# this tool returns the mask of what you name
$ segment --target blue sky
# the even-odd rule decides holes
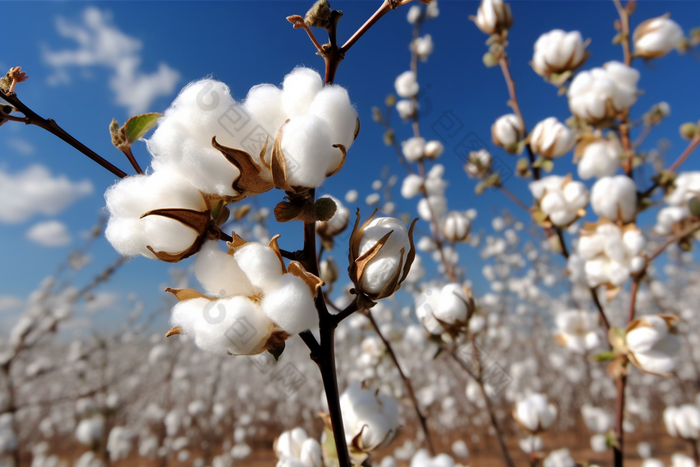
[[[262,82],[279,83],[295,66],[306,65],[321,71],[323,63],[302,31],[292,29],[285,16],[305,13],[311,2],[275,1],[185,2],[8,2],[3,4],[6,18],[15,19],[2,27],[6,38],[0,65],[4,69],[20,64],[32,78],[18,88],[21,99],[43,117],[50,117],[90,147],[125,170],[129,165],[110,143],[107,127],[113,117],[123,122],[133,110],[163,111],[185,83],[210,74],[230,85],[235,98],[244,98],[249,88]],[[53,178],[64,176],[71,181],[70,189],[57,188],[63,197],[76,199],[45,214],[34,205],[22,212],[21,221],[0,218],[0,296],[25,297],[80,240],[80,233],[92,226],[103,205],[102,194],[115,178],[59,140],[37,128],[9,122],[0,131],[0,171],[12,179],[35,164],[47,168]],[[458,136],[448,140],[442,159],[450,185],[447,192],[450,209],[476,208],[479,212],[474,229],[489,229],[491,218],[506,206],[515,212],[505,197],[495,191],[478,198],[473,194],[474,184],[463,173],[458,144],[469,133],[491,146],[490,127],[495,118],[510,111],[503,79],[498,68],[486,69],[482,63],[486,37],[467,19],[478,7],[478,2],[440,0],[440,17],[425,24],[424,32],[432,35],[436,52],[419,69],[423,105],[422,130],[427,139],[439,137],[432,128],[446,111],[464,124]],[[366,215],[372,210],[362,202],[384,165],[401,178],[404,174],[391,149],[382,144],[382,131],[371,119],[371,108],[392,92],[395,76],[408,69],[411,27],[406,20],[407,6],[387,15],[356,44],[340,67],[336,82],[347,87],[362,119],[362,131],[340,174],[328,181],[323,191],[341,197],[352,187],[361,193],[358,204]],[[569,116],[567,101],[529,68],[533,45],[539,35],[552,29],[580,30],[585,38],[592,38],[586,69],[621,58],[621,48],[611,44],[616,13],[611,1],[515,1],[512,5],[515,22],[511,32],[509,50],[523,114],[530,129],[540,120],[553,115],[563,120]],[[672,159],[686,146],[677,134],[680,123],[700,118],[699,60],[675,53],[650,64],[634,63],[643,72],[639,87],[644,90],[632,112],[637,118],[657,101],[669,101],[673,113],[661,127],[656,127],[644,150],[653,147],[661,137],[670,140]],[[151,307],[162,299],[157,288],[168,282],[167,265],[138,258],[120,272],[107,289],[123,295],[134,291]],[[108,25],[129,52],[120,52],[114,60],[84,54],[76,56],[83,65],[53,66],[81,48],[76,41],[87,31],[85,12],[94,6],[103,25]],[[631,25],[669,11],[686,32],[700,24],[700,2],[641,1]],[[334,1],[332,6],[345,12],[338,31],[342,42],[376,10],[379,1]],[[27,239],[27,232],[37,223],[56,219],[68,226],[69,244],[58,247],[45,247]],[[117,256],[104,239],[95,247],[93,265],[82,275],[85,279]],[[291,225],[272,230],[283,234],[282,247],[292,250],[300,246],[300,225]],[[461,258],[475,281],[481,268],[478,256],[465,247]],[[525,182],[512,177],[506,184],[528,204],[532,201]],[[282,197],[279,191],[262,196],[258,203],[272,207]],[[395,189],[399,211],[415,213],[415,202],[402,200]],[[514,167],[516,159],[496,149],[492,153],[506,165]],[[571,171],[570,157],[557,161],[557,174]],[[146,147],[139,143],[134,153],[147,166]],[[409,127],[398,124],[397,137],[409,137]],[[684,170],[700,168],[695,156],[684,165]],[[91,190],[76,187],[82,180],[90,180]],[[94,36],[85,38],[88,48],[97,47]],[[343,259],[345,248],[335,256]]]

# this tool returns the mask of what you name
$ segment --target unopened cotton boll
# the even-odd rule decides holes
[[[353,232],[350,239],[351,255],[354,259],[349,269],[350,277],[360,291],[371,299],[385,298],[391,295],[397,290],[410,269],[415,250],[411,241],[410,234],[403,223],[397,219],[388,217],[370,219]],[[359,271],[356,263],[371,250],[377,252]]]
[[[674,49],[679,47],[684,38],[683,30],[676,22],[670,19],[668,15],[658,17],[646,20],[639,24],[635,29],[633,34],[634,52],[635,55],[647,59],[659,58],[667,54]]]
[[[568,71],[572,71],[579,67],[587,58],[586,46],[579,31],[566,32],[559,29],[555,29],[547,33],[542,34],[535,43],[534,48],[534,55],[531,63],[535,72],[546,79],[554,78],[553,74],[559,75]]]
[[[521,120],[514,114],[507,114],[498,118],[494,123],[491,128],[492,141],[498,146],[504,149],[509,153],[514,154],[518,152],[518,143],[524,136],[524,130]]]
[[[640,75],[638,71],[619,62],[612,61],[604,64],[603,68],[595,68],[588,71],[579,72],[574,78],[567,93],[570,109],[575,116],[592,124],[597,124],[604,120],[614,118],[621,112],[631,107],[637,101],[637,85]]]
[[[411,98],[417,96],[420,88],[417,79],[416,74],[412,71],[406,71],[397,77],[394,84],[396,92],[400,97],[405,98]]]
[[[513,22],[513,18],[511,12],[510,5],[501,0],[482,0],[477,12],[476,17],[470,17],[479,29],[487,35],[497,34],[509,29]]]
[[[623,149],[620,143],[617,139],[592,138],[581,141],[576,147],[575,153],[578,160],[578,174],[581,179],[585,180],[593,178],[601,178],[614,175],[620,166],[620,157],[623,153]]]
[[[463,212],[452,211],[447,214],[443,223],[442,229],[445,239],[451,242],[463,242],[468,240],[470,231],[470,221]]]
[[[550,117],[536,124],[530,136],[530,146],[535,153],[545,158],[551,159],[560,157],[572,149],[575,143],[575,135],[568,127],[557,120],[556,117]]]
[[[626,223],[634,221],[637,211],[637,193],[636,184],[629,177],[622,175],[605,177],[598,180],[593,186],[591,192],[591,205],[595,213],[599,216],[613,222],[620,221]]]
[[[343,232],[347,228],[349,220],[350,213],[349,209],[344,206],[340,200],[330,195],[325,195],[321,198],[328,198],[334,201],[336,207],[336,211],[330,219],[326,221],[317,221],[317,231],[321,236],[330,237],[336,236]]]
[[[422,158],[425,155],[426,141],[423,137],[412,137],[407,140],[402,142],[402,151],[404,156],[408,162],[415,162]]]
[[[524,429],[533,434],[541,432],[547,429],[553,424],[557,414],[557,410],[555,406],[548,402],[546,394],[531,394],[518,402],[514,408],[513,416],[519,425]]]
[[[161,209],[184,209],[199,212],[207,212],[209,208],[208,203],[199,191],[174,171],[164,169],[148,175],[135,175],[124,178],[108,189],[104,196],[110,216],[105,232],[106,238],[119,253],[125,256],[141,255],[152,259],[156,259],[156,254],[148,248],[150,246],[154,251],[174,254],[189,250],[205,232],[199,232],[174,219],[154,214],[142,217],[146,213]]]
[[[380,391],[364,387],[362,383],[355,383],[346,389],[340,398],[340,404],[343,417],[345,434],[348,445],[362,452],[369,452],[389,444],[393,439],[399,427],[399,406],[396,400]]]
[[[676,330],[677,317],[669,315],[649,315],[632,321],[626,329],[625,340],[631,362],[641,370],[647,373],[668,376],[675,370],[677,363],[677,356],[681,347],[681,342]]]

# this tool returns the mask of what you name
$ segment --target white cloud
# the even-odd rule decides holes
[[[24,139],[18,138],[12,138],[7,141],[8,146],[15,151],[21,155],[26,156],[31,156],[34,152],[34,146],[28,141]]]
[[[95,294],[89,301],[87,301],[84,307],[85,311],[91,313],[95,313],[101,311],[107,310],[115,307],[119,300],[119,295],[113,292],[100,292]]]
[[[60,36],[76,41],[78,49],[52,51],[45,47],[43,53],[44,61],[54,68],[54,74],[47,79],[50,86],[69,83],[71,76],[67,69],[75,66],[84,68],[100,66],[110,69],[113,73],[109,81],[109,86],[115,94],[115,103],[126,108],[130,114],[137,114],[149,110],[151,104],[155,98],[172,94],[180,77],[180,73],[161,61],[156,71],[150,74],[139,71],[142,60],[141,56],[142,42],[123,33],[114,23],[110,12],[100,10],[94,7],[88,7],[83,11],[81,24],[71,23],[60,17],[56,21],[57,32]]]
[[[33,164],[20,173],[11,174],[0,168],[0,222],[11,223],[19,223],[24,222],[37,214],[54,215],[58,214],[79,198],[92,194],[94,185],[88,180],[73,182],[64,176],[53,177],[48,168],[39,164]]]
[[[38,223],[29,229],[26,234],[27,238],[45,247],[60,247],[65,246],[71,243],[72,239],[67,227],[64,223],[56,220],[47,221]]]
[[[0,312],[4,312],[13,311],[19,310],[24,305],[24,301],[20,298],[15,296],[5,295],[0,295]]]

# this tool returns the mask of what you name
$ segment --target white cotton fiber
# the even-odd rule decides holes
[[[335,85],[331,85],[326,87],[319,92],[314,99],[309,109],[309,115],[314,115],[327,122],[330,134],[330,139],[332,144],[342,144],[348,151],[354,142],[354,135],[356,128],[358,115],[355,109],[351,104],[347,90],[342,87]],[[329,168],[335,169],[341,161],[342,155],[339,149],[334,152],[336,158],[329,163]]]
[[[265,157],[266,162],[269,163],[274,140],[280,127],[283,125],[287,118],[282,105],[282,90],[271,84],[261,84],[250,89],[243,106],[253,122],[259,123],[266,133],[268,138],[268,145]],[[257,163],[259,155],[259,154],[251,154]]]
[[[221,249],[216,241],[207,241],[197,255],[194,270],[195,275],[208,294],[219,296],[247,295],[251,292],[253,288],[236,260],[226,252]]]
[[[285,113],[290,118],[307,113],[312,102],[316,95],[323,88],[323,82],[320,75],[316,71],[309,68],[302,67],[298,67],[285,77],[283,84],[282,102]]]
[[[264,292],[273,287],[277,280],[283,273],[281,261],[275,252],[270,248],[258,243],[248,243],[236,251],[233,257],[245,274],[252,285]]]
[[[305,115],[291,119],[283,129],[281,146],[285,156],[287,167],[287,176],[289,185],[306,187],[310,188],[319,186],[324,182],[331,163],[338,160],[337,154],[338,150],[332,147],[328,126],[326,122],[315,116]]]
[[[220,152],[212,147],[211,140],[215,135],[220,144],[231,147],[240,147],[240,142],[244,136],[239,130],[243,113],[230,94],[229,88],[221,82],[207,79],[191,83],[184,89],[159,121],[158,126],[152,136],[147,142],[149,150],[154,157],[153,168],[157,170],[163,167],[172,167],[199,189],[205,192],[232,196],[236,194],[230,185],[238,175],[238,170],[224,158]]]
[[[109,188],[105,194],[106,202],[110,217],[105,233],[108,240],[119,253],[125,256],[143,255],[150,258],[156,257],[146,248],[148,244],[157,251],[177,253],[190,247],[195,240],[198,234],[192,229],[175,220],[153,215],[140,219],[143,214],[152,210],[170,208],[180,208],[201,211],[206,210],[206,205],[199,191],[172,171],[165,170],[148,175],[138,175],[125,178]]]
[[[246,297],[238,296],[213,302],[203,298],[188,300],[178,303],[172,310],[171,322],[172,326],[180,326],[186,335],[193,336],[195,344],[201,349],[222,355],[229,353],[236,355],[247,355],[259,353],[269,337],[273,325],[255,302]]]
[[[291,334],[296,334],[308,329],[314,329],[318,327],[318,317],[313,298],[309,292],[308,285],[300,278],[290,274],[284,274],[278,281],[274,290],[266,294],[261,303],[262,308],[266,316],[287,332]]]

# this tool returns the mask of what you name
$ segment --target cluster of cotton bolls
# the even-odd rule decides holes
[[[691,215],[689,204],[690,200],[700,196],[700,172],[683,172],[676,177],[672,191],[665,197],[665,201],[668,205],[660,210],[657,216],[657,224],[655,228],[656,232],[661,235],[668,235],[674,231],[674,225],[680,223]]]

